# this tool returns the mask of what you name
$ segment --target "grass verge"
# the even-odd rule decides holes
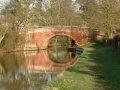
[[[103,45],[95,43],[92,43],[85,46],[83,46],[84,50],[84,53],[81,55],[76,63],[68,69],[61,73],[58,77],[48,84],[49,87],[53,87],[57,88],[54,90],[120,90],[120,54],[118,53],[110,47],[107,47]],[[52,90],[54,89],[49,89]]]

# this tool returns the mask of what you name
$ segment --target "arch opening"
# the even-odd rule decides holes
[[[67,46],[72,47],[78,45],[76,40],[72,37],[67,35],[53,35],[55,36],[51,36],[46,42],[46,47],[50,47],[59,46]]]

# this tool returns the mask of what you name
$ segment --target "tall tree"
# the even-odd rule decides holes
[[[64,26],[76,26],[77,25],[78,27],[79,23],[77,23],[81,20],[78,20],[78,15],[79,17],[78,12],[76,12],[74,3],[70,0],[51,0],[50,4],[50,8],[48,8],[44,14],[45,14],[44,17],[45,15],[46,25],[52,26],[50,25],[55,26],[59,26],[57,25]]]
[[[16,43],[19,37],[19,33],[20,29],[19,28],[20,26],[24,26],[25,25],[28,18],[27,14],[28,16],[27,11],[28,7],[26,8],[25,4],[22,3],[22,1],[18,0],[11,0],[10,2],[6,4],[5,8],[2,9],[1,14],[3,15],[4,19],[5,22],[3,22],[3,26],[7,25],[5,26],[8,28],[7,31],[6,30],[5,28],[2,28],[3,31],[6,31],[6,33],[7,37],[6,38],[4,37],[5,40],[3,41],[4,43],[5,44],[1,46],[3,46],[7,49],[14,49],[16,45]],[[27,1],[28,0],[26,0],[23,2]]]
[[[77,0],[77,2],[81,5],[82,9],[81,7],[82,12],[81,14],[83,19],[85,20],[86,23],[87,21],[88,27],[100,29],[104,31],[105,31],[106,40],[107,39],[108,39],[112,38],[114,33],[115,33],[117,28],[119,28],[119,23],[120,15],[119,17],[120,6],[119,8],[120,1],[118,0]]]

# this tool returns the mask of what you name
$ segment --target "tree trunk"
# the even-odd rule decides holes
[[[55,45],[59,44],[58,43],[58,37],[56,37],[55,41]]]
[[[0,38],[0,45],[5,36],[5,33],[1,35]]]
[[[105,39],[105,45],[108,45],[108,39]]]

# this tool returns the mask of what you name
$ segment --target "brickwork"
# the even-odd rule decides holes
[[[74,39],[77,45],[82,45],[87,43],[91,41],[90,33],[89,30],[83,28],[73,27],[45,27],[43,28],[30,28],[28,31],[27,37],[27,41],[25,47],[25,49],[29,49],[31,48],[33,49],[37,47],[38,48],[44,49],[47,48],[49,40],[53,37],[57,35],[64,35],[69,37],[73,39],[73,41]]]

